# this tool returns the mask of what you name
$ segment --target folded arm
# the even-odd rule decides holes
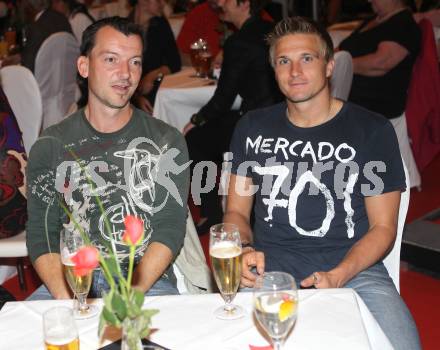
[[[371,77],[378,76],[383,76],[395,67],[409,54],[408,50],[396,42],[388,41],[384,41],[379,44],[377,50],[373,53],[353,58],[353,70],[354,74],[362,75]]]

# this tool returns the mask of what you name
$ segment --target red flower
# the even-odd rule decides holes
[[[99,263],[98,255],[99,255],[98,251],[95,247],[89,246],[85,246],[78,251],[71,259],[74,264],[74,274],[79,277],[85,276],[86,275],[97,267]]]
[[[125,229],[126,229],[124,234],[122,238],[126,243],[131,245],[135,245],[139,244],[143,237],[144,229],[143,221],[135,216],[131,215],[127,215],[129,216],[126,216],[124,221]]]

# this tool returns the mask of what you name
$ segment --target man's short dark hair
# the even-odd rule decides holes
[[[269,0],[236,0],[238,5],[239,4],[242,3],[246,1],[249,1],[250,5],[250,12],[251,16],[257,15],[261,14],[260,13],[267,4],[268,4]]]
[[[83,33],[80,48],[80,56],[88,56],[94,47],[97,33],[102,28],[108,26],[127,36],[131,35],[135,35],[139,36],[143,44],[143,37],[141,28],[137,25],[131,22],[126,18],[116,16],[112,17],[109,17],[99,20],[87,27]],[[77,103],[78,108],[84,107],[88,101],[88,82],[86,78],[83,78],[78,72],[77,77],[77,82],[81,95]]]
[[[84,56],[88,56],[95,45],[96,35],[99,30],[104,27],[109,26],[123,34],[127,36],[131,35],[135,35],[139,36],[142,41],[142,31],[140,27],[132,22],[126,18],[115,16],[113,17],[109,17],[99,20],[87,27],[83,33],[81,43],[80,50],[80,54]]]
[[[334,52],[333,44],[330,36],[324,27],[312,20],[302,17],[297,16],[284,19],[277,24],[272,32],[267,37],[267,41],[270,47],[270,58],[272,66],[274,66],[274,54],[275,46],[278,40],[285,36],[295,34],[308,34],[317,35],[320,40],[322,49],[321,53],[325,59],[326,62],[333,58]]]

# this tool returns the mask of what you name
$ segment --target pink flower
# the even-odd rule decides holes
[[[78,251],[71,259],[74,264],[74,274],[79,277],[85,276],[91,271],[95,269],[99,265],[98,251],[95,247],[89,246],[85,246]]]
[[[143,221],[135,216],[131,215],[127,215],[129,216],[126,216],[124,221],[125,229],[126,229],[124,234],[122,238],[126,243],[131,245],[135,245],[139,244],[143,237],[144,229]]]

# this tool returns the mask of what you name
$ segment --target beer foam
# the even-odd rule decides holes
[[[235,257],[241,254],[241,248],[232,242],[219,242],[212,246],[210,250],[210,254],[212,257],[221,258],[230,258]]]
[[[45,337],[45,342],[52,345],[59,345],[57,346],[69,344],[71,342],[77,339],[78,337],[76,334],[75,330],[66,328],[67,327],[55,327],[48,332]]]

